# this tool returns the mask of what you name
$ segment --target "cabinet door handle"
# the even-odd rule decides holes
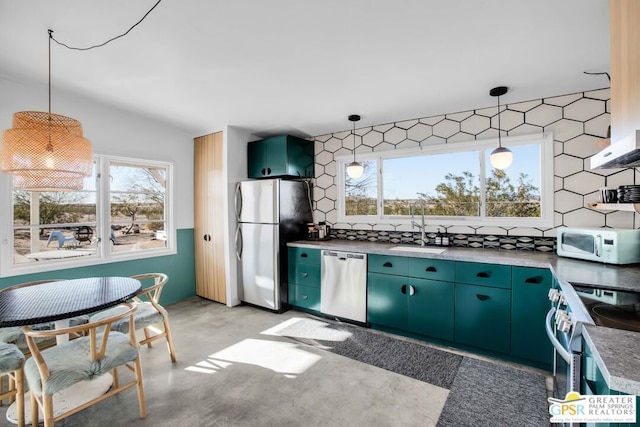
[[[401,292],[402,294],[406,294],[407,288],[406,290],[407,286],[406,284],[401,287]]]
[[[476,294],[476,296],[479,300],[484,301],[489,299],[489,296],[487,295],[480,294]]]
[[[525,279],[525,283],[529,283],[536,284],[542,283],[543,279],[542,276],[535,276]]]
[[[390,268],[394,267],[392,266],[394,265],[390,262],[385,262],[383,265],[383,267]]]
[[[308,258],[308,254],[307,253],[303,253],[299,256],[302,258]]]
[[[435,267],[431,266],[430,266],[425,269],[426,272],[435,272],[438,270]]]
[[[415,288],[411,285],[409,285],[409,295],[412,296],[414,295],[416,291],[415,292]]]
[[[261,173],[263,176],[266,175],[266,170],[264,167],[261,171]]]
[[[300,274],[302,275],[300,276],[304,277],[308,277],[309,274],[306,272],[304,272]]]
[[[477,273],[476,277],[483,278],[487,278],[491,275],[489,273],[485,272],[481,272]]]
[[[270,175],[271,173],[271,169],[269,168],[267,168],[267,174]]]

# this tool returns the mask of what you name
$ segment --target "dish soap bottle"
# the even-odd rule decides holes
[[[448,234],[445,229],[445,232],[442,237],[442,246],[449,246],[450,244],[450,238],[449,234]]]
[[[435,238],[435,245],[438,246],[442,246],[443,242],[442,235],[440,228],[439,227]]]

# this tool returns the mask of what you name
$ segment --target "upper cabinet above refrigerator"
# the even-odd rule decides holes
[[[287,135],[281,135],[267,138],[262,140],[248,143],[248,177],[256,179],[264,178],[287,177],[310,178],[314,178],[314,142]]]

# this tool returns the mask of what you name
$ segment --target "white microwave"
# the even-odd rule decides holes
[[[640,230],[603,228],[585,228],[559,227],[557,231],[557,254],[561,256],[613,264],[631,264],[640,262]]]

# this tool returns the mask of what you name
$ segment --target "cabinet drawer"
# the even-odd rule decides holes
[[[409,258],[403,257],[372,254],[368,258],[368,271],[373,272],[396,275],[401,275],[406,276],[408,272]]]
[[[315,264],[320,266],[320,249],[314,249],[298,247],[288,247],[288,257],[289,255],[288,263],[300,263]]]
[[[455,262],[455,275],[457,283],[473,284],[507,289],[511,288],[511,266],[503,265],[465,262]]]
[[[320,310],[320,288],[301,285],[290,284],[289,285],[289,303],[294,306],[300,307],[319,312]]]
[[[317,265],[298,263],[292,265],[290,264],[289,276],[288,281],[295,284],[317,287],[320,288],[321,274],[321,270],[320,265]]]
[[[453,261],[419,258],[411,258],[409,262],[409,276],[412,277],[429,279],[453,282],[455,279],[455,264]]]
[[[517,283],[524,285],[528,285],[534,288],[538,287],[543,288],[550,289],[552,285],[552,275],[550,270],[537,268],[523,267],[512,267],[512,288]]]
[[[502,353],[508,354],[510,350],[510,302],[511,294],[510,290],[480,286],[460,284],[455,283],[455,341],[461,343]]]

